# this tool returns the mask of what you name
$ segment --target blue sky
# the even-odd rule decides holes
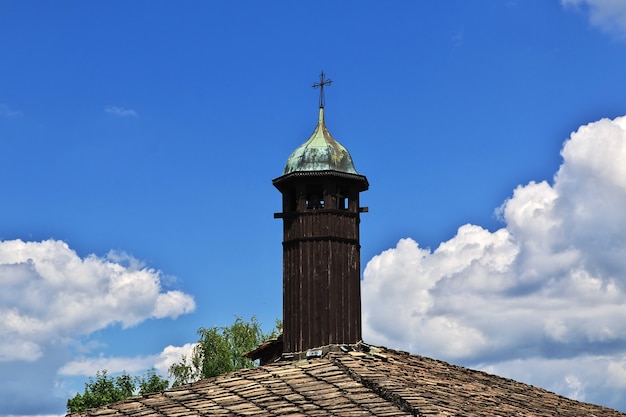
[[[626,119],[626,3],[595,0],[328,2],[3,1],[0,5],[0,175],[3,187],[0,226],[0,416],[63,415],[66,402],[96,370],[140,372],[153,366],[163,370],[195,341],[198,327],[230,324],[236,316],[257,316],[268,330],[281,314],[281,222],[272,218],[281,206],[280,194],[271,186],[291,152],[308,138],[316,124],[318,92],[310,87],[323,69],[334,82],[326,91],[326,123],[335,138],[348,148],[359,172],[367,176],[371,189],[362,195],[362,204],[369,207],[361,222],[364,340],[502,374],[570,397],[626,410],[626,214]]]

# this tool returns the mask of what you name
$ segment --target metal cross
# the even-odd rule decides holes
[[[317,82],[313,84],[313,88],[320,88],[319,107],[323,108],[325,104],[324,90],[324,86],[331,85],[333,80],[329,79],[325,80],[325,73],[322,71],[320,75],[320,82]]]

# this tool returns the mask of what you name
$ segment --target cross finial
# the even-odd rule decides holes
[[[313,88],[320,88],[319,106],[320,108],[324,108],[325,103],[324,90],[324,86],[331,85],[333,80],[329,79],[325,80],[325,73],[322,71],[320,75],[320,81],[313,84]]]

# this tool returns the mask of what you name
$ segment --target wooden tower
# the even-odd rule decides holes
[[[311,137],[289,156],[283,175],[273,180],[273,184],[282,194],[282,213],[275,213],[275,218],[283,218],[283,352],[301,352],[325,345],[355,343],[361,340],[360,267],[360,248],[359,233],[360,213],[368,210],[359,206],[359,193],[368,189],[367,177],[357,174],[349,152],[332,137],[325,126],[323,94],[321,90],[318,123]],[[321,83],[313,85],[322,87],[329,84],[329,80],[325,81],[322,72]]]

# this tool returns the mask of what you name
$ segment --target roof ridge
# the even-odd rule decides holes
[[[162,417],[170,415],[188,416],[232,416],[257,415],[265,417],[289,415],[297,416],[316,415],[411,416],[415,417],[465,415],[488,417],[499,416],[565,416],[572,417],[589,416],[618,417],[626,414],[606,407],[570,399],[538,387],[500,376],[416,354],[360,342],[355,345],[328,345],[265,365],[229,373],[156,393],[132,397],[120,402],[74,414],[69,417]]]
[[[402,411],[410,413],[416,417],[425,417],[419,410],[412,405],[400,395],[393,392],[383,387],[379,384],[363,375],[359,374],[341,361],[341,357],[345,358],[345,356],[337,356],[329,355],[329,361],[346,373],[353,380],[369,389],[383,399],[397,406]]]

